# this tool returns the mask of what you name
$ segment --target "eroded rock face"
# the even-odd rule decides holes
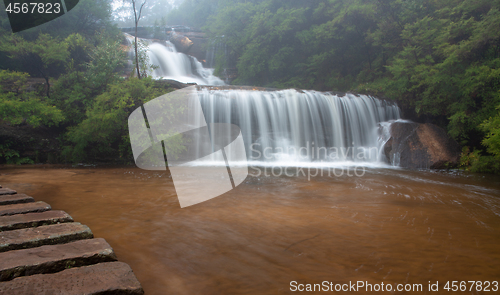
[[[390,163],[404,168],[417,169],[440,169],[457,165],[459,161],[461,150],[457,142],[447,135],[445,130],[435,125],[428,123],[424,124],[405,122],[394,122],[390,128],[390,138],[384,148],[385,154]]]
[[[89,228],[85,225],[74,222],[63,223],[30,228],[26,228],[2,232],[0,236],[0,252],[4,252],[12,250],[24,249],[37,247],[45,245],[51,245],[71,242],[72,241],[84,239],[92,239],[93,235]]]
[[[25,203],[29,203],[34,202],[34,199],[30,196],[25,195],[27,194],[10,194],[8,195],[0,195],[0,205],[7,205]]]
[[[0,216],[0,232],[33,227],[62,223],[73,222],[73,219],[70,215],[63,211],[57,210],[51,211],[38,212],[30,213],[18,214],[7,216]]]
[[[93,265],[72,268],[51,274],[38,274],[16,278],[10,281],[0,283],[0,294],[18,295],[27,294],[58,294],[62,295],[99,294],[115,294],[138,295],[144,294],[143,289],[133,273],[132,269],[127,264],[120,262],[106,262]]]
[[[33,248],[17,250],[0,253],[0,281],[7,281],[22,276],[27,276],[35,274],[53,273],[62,271],[68,268],[84,266],[105,262],[117,261],[117,258],[111,246],[101,237],[96,239],[90,239],[80,240],[64,244],[49,245]]]
[[[23,214],[33,212],[42,212],[46,211],[51,210],[51,206],[48,204],[44,202],[40,201],[36,202],[20,203],[16,204],[4,205],[0,208],[0,216],[5,216],[19,214]]]

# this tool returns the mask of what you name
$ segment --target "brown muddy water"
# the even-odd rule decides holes
[[[287,294],[292,293],[290,282],[295,280],[299,284],[320,284],[324,281],[339,284],[361,281],[373,284],[423,284],[422,294],[450,293],[443,289],[447,281],[483,281],[500,281],[500,178],[491,176],[465,175],[454,172],[411,171],[384,169],[369,169],[363,177],[313,177],[310,181],[305,177],[248,177],[245,182],[232,191],[206,202],[181,209],[169,174],[129,168],[2,167],[0,171],[0,184],[31,195],[37,200],[48,202],[53,208],[66,211],[77,221],[88,225],[96,237],[105,238],[115,250],[119,259],[131,265],[147,294]],[[428,292],[429,280],[432,284],[439,282],[439,292]],[[497,294],[472,290],[466,294]],[[370,293],[361,287],[357,293]],[[386,294],[400,294],[405,293],[394,291]]]

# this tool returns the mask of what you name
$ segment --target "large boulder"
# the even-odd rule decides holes
[[[187,37],[183,35],[178,34],[174,32],[171,36],[170,40],[175,46],[178,52],[187,53],[193,45],[194,43]]]
[[[426,169],[439,169],[456,166],[459,161],[461,150],[459,144],[454,140],[448,136],[445,130],[433,124],[428,123],[424,124],[408,122],[396,122],[390,125],[390,137],[384,148],[384,152],[390,163],[404,168],[417,169],[425,168]]]
[[[189,50],[188,54],[194,57],[200,61],[201,62],[205,62],[206,56],[207,39],[204,33],[198,32],[187,32],[182,34],[194,43],[193,44]]]

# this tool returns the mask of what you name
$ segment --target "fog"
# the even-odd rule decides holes
[[[184,0],[147,0],[142,11],[139,24],[144,26],[149,25],[155,25],[155,21],[159,25],[165,25],[168,13],[181,5]],[[134,26],[134,15],[131,0],[114,0],[112,3],[112,8],[113,10],[112,14],[114,22],[120,27],[130,27]],[[144,2],[144,1],[138,0],[136,3],[136,8],[138,12],[140,7]]]

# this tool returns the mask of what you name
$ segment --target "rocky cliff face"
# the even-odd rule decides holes
[[[384,150],[386,156],[391,163],[404,168],[417,169],[425,168],[439,169],[457,165],[459,161],[461,150],[457,142],[448,136],[444,129],[429,123],[425,124],[401,122],[396,122],[391,125],[390,132],[390,138],[386,144]]]

